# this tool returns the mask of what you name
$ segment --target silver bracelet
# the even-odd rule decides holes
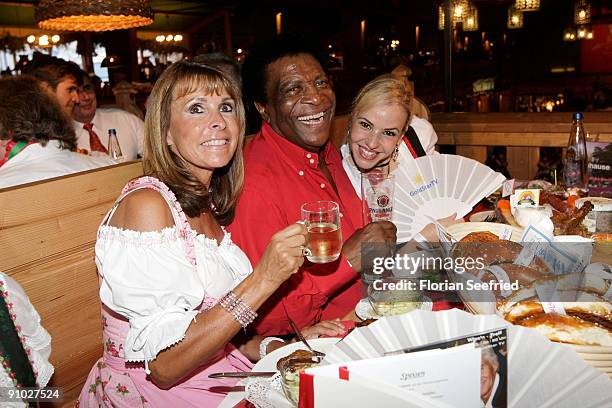
[[[259,353],[260,359],[263,359],[267,354],[267,348],[269,344],[273,341],[278,341],[283,343],[287,343],[282,339],[277,337],[265,337],[261,342],[259,348]]]
[[[219,305],[232,315],[242,328],[246,330],[246,327],[256,319],[257,313],[253,311],[251,307],[248,305],[232,291],[230,291],[219,301]]]

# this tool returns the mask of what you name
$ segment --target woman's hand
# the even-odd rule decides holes
[[[303,263],[304,259],[302,252],[303,247],[306,242],[307,231],[304,225],[297,223],[289,226],[273,235],[262,256],[254,272],[261,279],[276,287],[289,278],[291,274],[296,273]]]
[[[435,224],[431,223],[426,226],[420,233],[429,243],[437,242],[439,241],[437,233]],[[443,218],[438,220],[439,223],[446,228],[451,225],[464,222],[463,218],[456,220],[456,212],[450,216],[445,218]]]
[[[305,327],[300,331],[306,340],[315,339],[321,336],[338,337],[344,334],[345,330],[346,330],[343,324],[338,319],[334,320],[322,321],[314,325]]]

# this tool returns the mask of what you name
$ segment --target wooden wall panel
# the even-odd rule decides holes
[[[140,161],[0,190],[0,268],[19,282],[40,314],[43,325],[52,336],[52,351],[50,359],[56,370],[49,385],[60,387],[64,390],[64,401],[55,406],[73,406],[75,401],[92,366],[102,354],[102,334],[98,282],[94,258],[94,248],[96,232],[103,215],[107,212],[127,181],[143,173]]]

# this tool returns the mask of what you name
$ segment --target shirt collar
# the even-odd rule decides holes
[[[279,134],[266,122],[264,122],[261,131],[263,138],[288,159],[287,161],[295,168],[301,168],[304,166],[312,168],[317,168],[319,163],[319,154],[305,150],[305,149],[295,144]],[[326,164],[330,164],[330,155],[333,148],[332,144],[328,141],[325,145],[321,154]]]

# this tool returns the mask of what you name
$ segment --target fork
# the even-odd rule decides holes
[[[288,316],[287,317],[291,326],[299,340],[316,356],[319,358],[325,357],[325,353],[320,352],[313,349],[306,340],[299,329],[294,321]]]

